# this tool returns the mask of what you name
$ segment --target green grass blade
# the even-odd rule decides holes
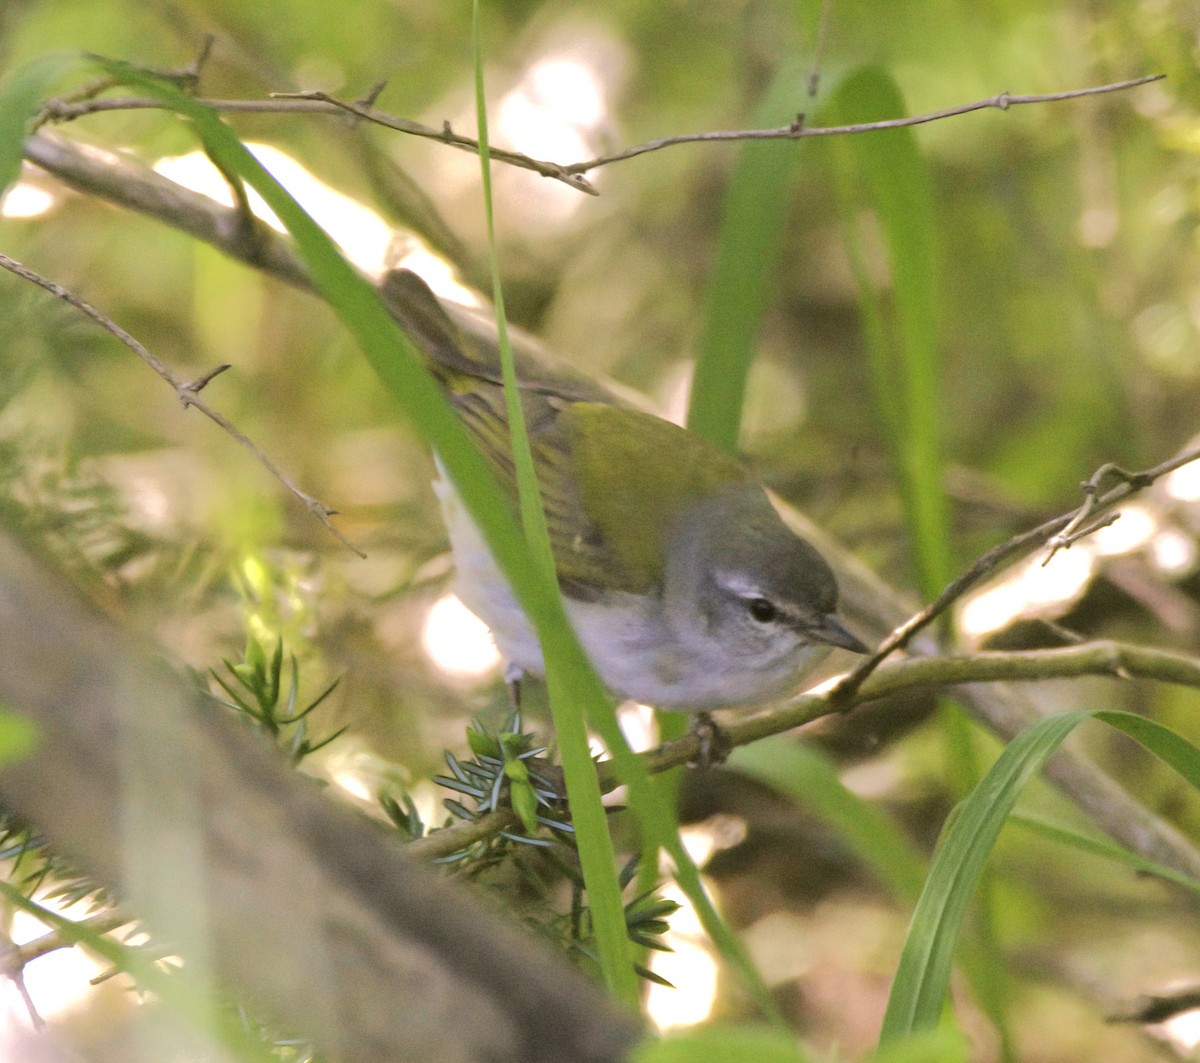
[[[723,223],[708,295],[705,325],[698,349],[689,403],[687,427],[730,453],[736,453],[747,379],[765,311],[776,292],[785,224],[792,203],[788,192],[792,175],[805,149],[803,142],[752,142],[742,144],[725,199]],[[790,63],[777,74],[753,119],[756,128],[775,128],[794,121],[805,73],[799,63]]]
[[[1046,839],[1126,866],[1137,873],[1155,877],[1200,894],[1200,882],[1170,867],[1145,858],[1102,836],[1081,832],[1068,825],[1040,815],[1017,811],[1011,814],[1009,822],[1030,830]]]
[[[1025,730],[1007,747],[971,794],[960,804],[941,840],[920,898],[913,913],[887,1007],[880,1038],[880,1046],[936,1025],[943,1008],[953,955],[970,898],[997,837],[1023,786],[1074,728],[1090,714],[1081,712],[1047,718]]]
[[[0,83],[0,196],[19,177],[23,154],[23,147],[31,119],[51,93],[52,86],[67,72],[84,64],[81,56],[72,54],[43,56],[8,73]]]
[[[1096,718],[1125,733],[1181,775],[1195,788],[1200,790],[1200,749],[1171,729],[1149,718],[1124,711],[1110,710],[1101,710],[1096,713]]]
[[[1002,826],[1008,817],[1022,788],[1076,726],[1094,717],[1126,733],[1182,775],[1195,788],[1200,790],[1200,750],[1171,730],[1151,720],[1128,713],[1104,710],[1071,712],[1049,717],[1029,726],[1010,743],[969,796],[958,806],[941,839],[924,889],[914,911],[888,1003],[880,1039],[881,1046],[937,1025],[946,996],[952,959],[970,898]]]
[[[833,143],[844,227],[856,266],[866,326],[873,390],[897,468],[920,588],[925,597],[933,597],[948,580],[951,569],[947,508],[942,482],[940,423],[936,227],[931,180],[912,129],[895,129],[836,139]],[[906,113],[903,98],[891,77],[880,69],[866,67],[847,78],[837,90],[822,120],[841,123],[898,117]],[[865,270],[858,231],[860,208],[868,205],[878,219],[888,262],[890,282],[890,313],[886,312]]]
[[[639,989],[616,870],[616,860],[585,728],[585,705],[578,699],[579,677],[572,674],[572,661],[545,653],[547,687],[571,809],[599,962],[606,983],[615,996],[636,1007]],[[508,334],[495,233],[480,10],[480,0],[473,0],[472,25],[475,96],[481,175],[505,399],[523,528],[534,563],[540,568],[544,582],[557,590],[554,561],[520,397]],[[591,714],[613,713],[606,696]]]

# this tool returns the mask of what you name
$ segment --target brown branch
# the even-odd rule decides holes
[[[50,281],[0,252],[0,267],[34,284],[70,305],[98,324],[132,351],[161,378],[170,385],[185,408],[194,407],[250,452],[259,463],[313,514],[335,538],[360,557],[365,558],[365,553],[348,540],[330,519],[336,512],[306,492],[252,441],[222,415],[200,398],[199,392],[216,376],[231,367],[227,364],[219,366],[193,381],[181,381],[147,348],[108,317],[61,285]]]
[[[75,947],[75,939],[69,939],[59,931],[53,930],[33,940],[20,945],[13,944],[10,953],[12,963],[19,971],[34,960],[58,950]],[[134,922],[129,916],[113,912],[106,912],[75,921],[76,925],[87,928],[93,934],[101,935],[109,933]]]
[[[1200,688],[1200,658],[1158,649],[1104,640],[1063,647],[1023,651],[990,651],[958,656],[921,657],[895,662],[877,672],[859,690],[859,704],[904,691],[928,687],[942,688],[966,683],[1039,681],[1095,675],[1120,679],[1143,678],[1171,684]]]
[[[1110,641],[1100,641],[1067,647],[1041,650],[978,653],[969,655],[920,657],[884,665],[856,689],[851,706],[844,704],[840,686],[820,694],[799,695],[783,707],[721,726],[722,739],[732,748],[785,732],[864,703],[909,691],[989,683],[1028,682],[1093,675],[1124,679],[1135,677],[1200,688],[1200,658]],[[699,751],[699,738],[691,734],[644,754],[649,771],[656,772],[692,762]]]
[[[563,164],[537,159],[522,153],[493,148],[490,155],[498,161],[532,171],[594,196],[599,193],[583,174],[601,167],[682,144],[766,140],[797,140],[807,138],[857,134],[915,126],[986,109],[1007,110],[1014,106],[1056,102],[1127,90],[1163,79],[1166,75],[1151,75],[1116,83],[1051,94],[1013,94],[1005,92],[986,99],[915,116],[830,127],[806,127],[803,114],[787,126],[773,129],[717,131],[676,135],[652,140],[622,151],[571,164]],[[454,132],[447,121],[439,129],[386,113],[373,106],[375,92],[362,101],[346,101],[323,92],[279,93],[264,101],[203,99],[198,102],[224,113],[291,113],[350,114],[393,131],[437,141],[478,154],[478,140]],[[162,108],[168,106],[157,100],[140,96],[112,99],[48,100],[38,117],[35,128],[48,122],[63,122],[102,112]]]
[[[133,210],[216,247],[225,254],[306,291],[316,290],[289,241],[265,225],[253,238],[247,239],[240,213],[206,196],[185,188],[142,165],[116,154],[74,144],[53,135],[37,134],[25,139],[24,157],[77,191],[102,198],[113,204]]]
[[[889,120],[829,127],[805,127],[802,114],[788,126],[766,130],[722,131],[680,135],[658,139],[620,152],[564,167],[566,173],[579,173],[668,147],[690,143],[755,140],[794,140],[812,137],[851,135],[919,125],[985,109],[1005,110],[1017,105],[1053,102],[1125,90],[1163,79],[1166,75],[1151,75],[1144,77],[1112,84],[1053,94],[1033,95],[1016,95],[1005,92],[987,99],[920,115]]]
[[[223,991],[251,999],[289,1033],[313,1040],[324,1055],[350,1063],[430,1059],[483,1063],[618,1063],[641,1034],[636,1021],[560,955],[507,922],[460,886],[413,861],[386,835],[283,763],[276,749],[231,719],[168,667],[154,648],[89,607],[55,574],[0,534],[0,644],[19,667],[0,668],[0,701],[34,721],[40,737],[33,753],[0,769],[0,802],[38,827],[57,851],[126,898],[158,940],[172,942],[187,965],[211,971]]]
[[[425,862],[447,858],[480,841],[495,837],[502,831],[521,829],[520,819],[511,808],[499,808],[473,820],[459,822],[408,843],[403,850],[414,859]]]
[[[915,634],[927,626],[983,579],[1020,557],[1045,544],[1050,544],[1050,555],[1116,519],[1119,514],[1107,519],[1093,520],[1081,529],[1085,521],[1102,515],[1168,473],[1200,458],[1200,446],[1184,452],[1154,467],[1133,473],[1106,464],[1082,485],[1085,496],[1083,505],[1016,536],[986,552],[968,569],[944,588],[934,601],[913,615],[884,639],[875,651],[848,674],[834,691],[834,700],[849,707],[853,704],[856,691],[887,657],[908,644]],[[1110,476],[1119,482],[1105,493],[1099,493],[1099,485]]]
[[[1044,681],[1090,675],[1122,679],[1141,678],[1200,689],[1200,658],[1153,648],[1103,640],[1060,648],[913,658],[884,665],[856,690],[851,706],[843,705],[836,690],[798,696],[779,708],[720,725],[721,744],[731,749],[783,733],[881,698],[927,689],[942,689],[969,684]],[[427,860],[448,856],[516,824],[516,814],[507,808],[472,821],[459,823],[411,843],[405,850]],[[691,733],[639,755],[652,774],[695,763],[701,752],[702,737]],[[607,793],[620,784],[610,761],[600,766],[603,787]]]

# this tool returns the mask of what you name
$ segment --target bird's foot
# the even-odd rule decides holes
[[[724,763],[731,751],[731,746],[718,725],[709,712],[699,712],[692,716],[688,731],[698,742],[697,756],[689,763],[689,767],[706,770]]]
[[[521,708],[521,681],[524,676],[524,670],[515,665],[506,663],[503,673],[503,678],[508,691],[511,706],[514,712],[519,713]]]

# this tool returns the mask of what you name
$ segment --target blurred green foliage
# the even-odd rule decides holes
[[[159,224],[69,193],[44,217],[0,220],[0,248],[102,308],[185,378],[233,362],[205,395],[328,506],[369,559],[353,557],[230,441],[190,411],[117,343],[14,278],[0,277],[0,512],[107,608],[148,624],[175,656],[198,669],[285,634],[317,691],[338,674],[346,679],[313,715],[318,735],[340,730],[414,780],[429,776],[474,713],[502,712],[502,688],[438,674],[420,648],[421,622],[448,577],[427,456],[328,309]],[[1047,93],[1162,72],[1168,80],[1131,93],[955,117],[914,131],[931,187],[940,400],[934,408],[950,514],[952,566],[1077,500],[1077,483],[1105,460],[1136,468],[1162,460],[1197,436],[1200,386],[1200,85],[1195,62],[1200,13],[1184,0],[846,2],[833,5],[820,68],[827,88],[868,62],[888,73],[913,114],[1010,92]],[[711,325],[709,302],[738,146],[689,144],[598,170],[594,200],[525,174],[497,173],[496,208],[509,314],[587,370],[612,374],[680,412],[679,379]],[[768,480],[892,582],[912,591],[917,581],[884,414],[873,402],[856,276],[843,239],[831,145],[807,143],[780,182],[773,266],[739,440]],[[349,16],[325,2],[247,5],[224,0],[145,4],[122,0],[12,0],[0,8],[0,72],[52,51],[87,50],[162,69],[187,67],[210,32],[217,41],[199,82],[204,97],[260,99],[271,92],[318,88],[353,100],[387,78],[377,105],[396,115],[470,130],[470,6],[434,0],[361,0]],[[751,126],[782,70],[795,70],[795,112],[818,113],[806,94],[820,14],[817,3],[618,0],[577,4],[513,0],[486,6],[495,145],[506,145],[503,103],[545,103],[527,76],[545,58],[577,57],[598,72],[604,112],[586,132],[587,156],[669,134]],[[1017,1045],[1032,1059],[1156,1058],[1137,1031],[1103,1024],[1107,1003],[1197,972],[1199,939],[1174,895],[1028,832],[1009,832],[996,860],[999,935],[1021,981],[1014,1009]],[[241,136],[283,149],[325,182],[451,251],[463,276],[481,283],[486,244],[473,159],[448,148],[324,116],[271,114],[231,118]],[[818,1051],[838,1042],[852,1054],[873,1043],[895,955],[846,933],[840,954],[819,951],[833,919],[887,919],[881,935],[899,937],[906,911],[860,881],[821,908],[752,861],[754,872],[725,881],[728,910],[747,924],[780,907],[804,913],[812,958],[785,1005]],[[1083,634],[1139,639],[1191,651],[1200,643],[1200,581],[1193,567],[1164,573],[1145,550],[1103,560],[1065,619]],[[855,767],[925,848],[946,810],[945,771],[925,731]],[[55,132],[147,160],[194,150],[192,132],[160,112],[120,112],[87,117]],[[1088,736],[1093,752],[1156,810],[1194,833],[1200,813],[1168,775],[1110,735]],[[1058,707],[1122,706],[1152,713],[1196,740],[1195,692],[1073,684]],[[866,207],[858,219],[866,271],[885,310],[894,309],[883,228]],[[1200,516],[1160,494],[1150,500],[1156,516],[1195,544]],[[1058,797],[1039,788],[1031,804],[1067,816]],[[975,1033],[979,1059],[993,1058],[987,1031]],[[402,173],[425,198],[402,194]]]

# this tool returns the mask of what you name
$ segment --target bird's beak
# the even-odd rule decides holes
[[[843,626],[837,618],[831,615],[827,615],[814,625],[805,627],[804,634],[815,641],[846,649],[852,652],[864,654],[869,652],[869,648],[859,639]]]

